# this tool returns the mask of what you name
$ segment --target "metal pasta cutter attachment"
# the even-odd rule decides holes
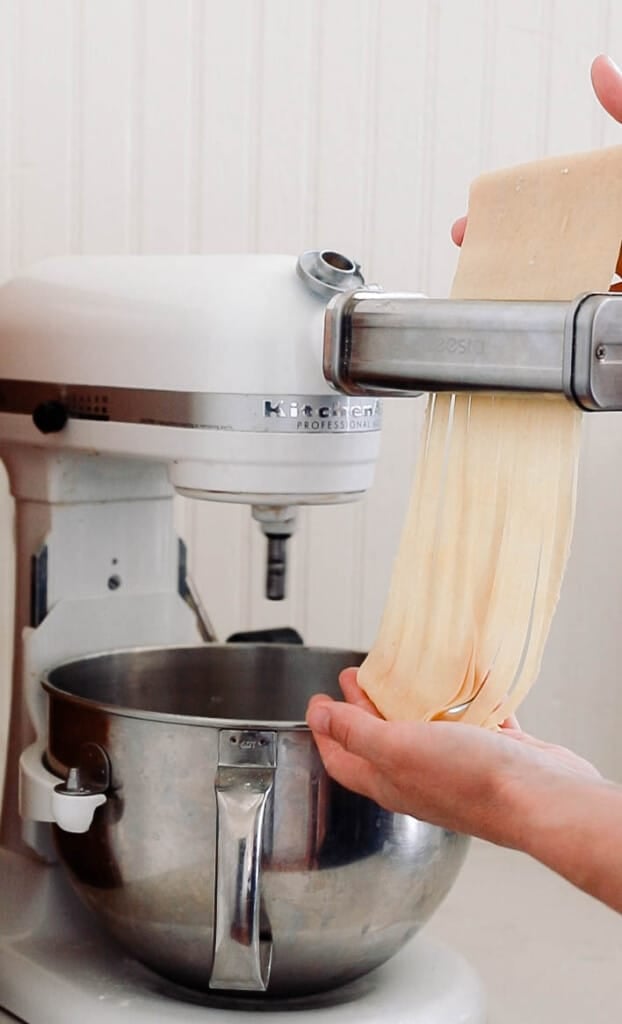
[[[324,343],[324,375],[337,389],[348,394],[397,395],[444,391],[561,393],[586,411],[622,411],[622,293],[585,294],[572,301],[523,301],[437,300],[406,293],[386,293],[376,290],[357,290],[333,298],[326,312]]]

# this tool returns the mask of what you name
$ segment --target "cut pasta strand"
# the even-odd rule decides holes
[[[378,636],[357,677],[361,686],[385,718],[433,720],[444,716],[449,709],[465,704],[459,720],[493,728],[516,709],[537,676],[560,589],[572,535],[580,435],[580,413],[562,396],[488,395],[459,393],[431,395],[426,412],[424,436],[389,594]],[[622,146],[607,150],[548,160],[485,176],[473,183],[467,227],[451,297],[481,299],[571,299],[586,291],[607,291],[619,257],[622,232]]]

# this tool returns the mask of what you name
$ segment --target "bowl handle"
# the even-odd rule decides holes
[[[263,827],[266,809],[273,787],[276,762],[276,733],[267,731],[222,729],[219,734],[219,762],[215,783],[217,807],[217,844],[214,943],[210,989],[265,991],[269,981],[272,955],[272,939],[260,925],[261,908],[260,885]]]

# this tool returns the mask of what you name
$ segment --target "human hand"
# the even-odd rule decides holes
[[[328,774],[345,787],[370,798],[391,811],[408,814],[446,828],[483,838],[502,845],[525,848],[524,832],[530,820],[529,804],[554,798],[555,787],[573,777],[589,780],[601,779],[595,768],[569,751],[534,739],[521,731],[515,719],[508,721],[500,731],[494,732],[456,722],[387,722],[379,717],[372,704],[356,683],[356,669],[347,669],[339,678],[347,703],[336,702],[321,694],[311,698],[306,719],[313,733]]]
[[[607,55],[599,55],[594,60],[591,67],[591,80],[595,94],[604,110],[617,121],[622,123],[622,72],[614,62]],[[461,246],[464,238],[468,218],[464,216],[454,222],[451,228],[451,236],[453,241],[457,246]]]

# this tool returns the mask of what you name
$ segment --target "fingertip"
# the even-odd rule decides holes
[[[329,695],[325,693],[319,692],[312,695],[309,700],[309,705],[320,702],[327,703],[331,703],[334,699]]]
[[[342,670],[339,675],[339,681],[342,688],[350,686],[352,684],[357,682],[358,671],[358,667],[349,667]]]
[[[618,74],[622,74],[622,72],[618,64],[608,55],[608,54],[602,53],[597,55],[592,62],[591,69],[592,74],[596,73],[597,74],[604,69],[611,69]]]
[[[454,222],[451,228],[451,236],[452,240],[456,246],[460,247],[463,243],[465,232],[466,231],[467,217],[463,216]]]
[[[313,733],[322,736],[330,736],[331,708],[332,701],[324,695],[315,695],[311,699],[308,706],[306,714],[306,723]]]
[[[601,54],[593,60],[591,67],[591,80],[595,94],[605,111],[618,121],[622,122],[622,71],[609,55]]]
[[[603,62],[608,60],[607,54],[601,53],[594,57],[591,64],[591,73],[593,74],[595,70],[599,68]]]
[[[343,671],[340,675],[339,681],[345,700],[350,704],[354,705],[371,714],[377,717],[381,717],[376,707],[359,684],[358,679],[358,668],[350,668]]]

